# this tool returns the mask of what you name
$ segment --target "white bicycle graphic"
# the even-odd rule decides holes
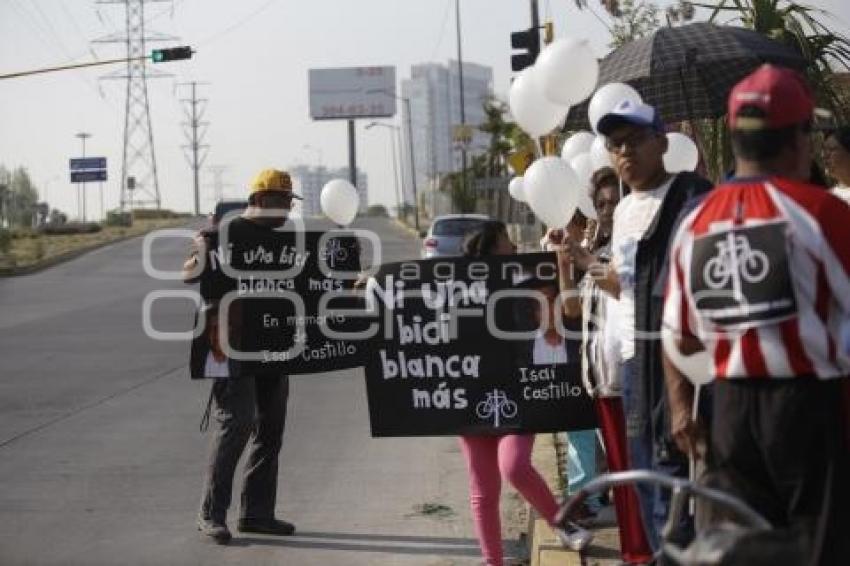
[[[725,288],[736,273],[741,278],[747,282],[753,284],[761,282],[767,275],[770,265],[767,255],[760,250],[752,249],[748,238],[744,235],[729,234],[725,240],[716,242],[717,254],[705,264],[703,271],[703,278],[707,286],[713,289]],[[733,286],[737,283],[738,279],[733,279]]]
[[[476,414],[480,419],[485,420],[493,418],[494,426],[498,428],[502,419],[510,419],[516,416],[518,409],[517,403],[509,399],[504,391],[495,389],[491,392],[488,392],[485,399],[479,402],[476,406]]]
[[[349,256],[349,252],[347,248],[343,246],[340,240],[334,239],[329,241],[324,253],[330,267],[335,268],[337,263],[341,263],[347,261]]]

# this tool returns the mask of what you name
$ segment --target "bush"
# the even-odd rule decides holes
[[[8,229],[0,228],[0,253],[8,253],[11,247],[12,235]]]
[[[81,234],[96,233],[102,231],[102,227],[99,223],[89,222],[84,223],[80,222],[73,222],[56,226],[47,225],[40,228],[39,230],[42,234],[49,235],[58,235]]]
[[[133,209],[132,212],[134,219],[143,220],[171,219],[190,216],[187,214],[179,214],[171,210],[165,209]]]
[[[122,226],[127,227],[132,226],[132,222],[133,218],[131,212],[122,212],[119,210],[112,210],[107,212],[107,216],[105,222],[106,226]]]
[[[372,217],[381,217],[386,218],[390,216],[386,208],[382,205],[370,205],[367,210],[366,215]]]
[[[34,230],[29,228],[14,228],[10,230],[11,239],[29,239],[38,237],[38,233]]]

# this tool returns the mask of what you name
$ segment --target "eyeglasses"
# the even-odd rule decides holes
[[[279,202],[290,202],[294,199],[292,193],[274,191],[270,191],[265,195],[266,201]]]
[[[606,138],[605,145],[606,149],[612,153],[622,153],[624,146],[628,146],[630,149],[634,149],[654,135],[654,132],[645,128],[644,128],[633,131],[633,132],[618,139],[610,138]]]

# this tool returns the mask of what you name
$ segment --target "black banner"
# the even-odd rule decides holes
[[[354,306],[355,297],[338,297],[330,308],[320,309],[321,298],[331,291],[344,295],[352,287],[360,267],[358,238],[344,231],[324,233],[273,230],[240,218],[229,223],[226,229],[206,234],[208,249],[205,268],[200,280],[202,297],[208,306],[204,312],[205,332],[193,342],[190,367],[193,378],[222,377],[223,367],[210,361],[212,349],[217,359],[227,356],[231,374],[250,375],[318,373],[362,365],[362,343],[326,338],[328,329],[340,331],[348,328],[349,319],[336,313],[336,309]],[[229,334],[226,343],[211,334],[227,317]]]
[[[558,295],[557,270],[554,253],[538,253],[480,259],[450,258],[414,261],[385,265],[367,285],[366,298],[378,330],[371,342],[365,365],[372,436],[397,436],[528,433],[595,428],[596,424],[592,402],[580,384],[579,332],[564,327]],[[544,330],[558,328],[557,335]]]

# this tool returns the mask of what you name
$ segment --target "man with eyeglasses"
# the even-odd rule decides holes
[[[736,176],[717,188],[682,223],[671,246],[671,266],[663,314],[664,324],[680,337],[679,349],[685,354],[705,348],[711,361],[707,371],[714,380],[710,443],[709,475],[713,484],[744,499],[777,529],[772,538],[800,544],[777,558],[786,564],[847,564],[850,557],[850,483],[850,405],[847,401],[850,355],[845,344],[850,317],[850,206],[822,187],[810,183],[814,97],[801,74],[786,68],[765,64],[734,87],[728,99],[728,118],[736,167]],[[695,423],[691,422],[692,392],[674,364],[666,363],[676,439],[684,450],[693,451]],[[758,540],[750,539],[750,548],[758,548]]]
[[[627,440],[631,467],[638,469],[654,469],[687,478],[687,458],[676,446],[670,434],[669,414],[664,384],[660,343],[656,338],[660,332],[664,277],[671,234],[683,211],[711,189],[712,183],[691,172],[671,174],[666,171],[662,159],[668,145],[663,122],[655,109],[647,104],[625,100],[598,121],[597,131],[606,137],[606,146],[621,179],[632,191],[619,202],[614,214],[612,241],[612,267],[598,283],[601,288],[619,299],[620,356]],[[659,544],[659,533],[668,513],[670,494],[650,486],[637,486],[648,540],[657,551]],[[570,246],[577,268],[586,270],[594,259],[577,246]],[[687,531],[689,526],[683,523],[682,530]]]
[[[244,532],[278,535],[293,535],[295,526],[274,516],[277,487],[278,461],[284,429],[289,388],[288,376],[273,373],[260,375],[219,375],[213,382],[205,422],[211,412],[215,426],[197,525],[202,534],[218,544],[227,544],[232,536],[226,524],[226,514],[230,504],[235,467],[249,440],[251,447],[245,466],[238,530]],[[283,171],[267,169],[260,172],[251,183],[248,208],[239,216],[226,223],[229,241],[247,242],[267,240],[269,231],[284,225],[293,199],[303,198],[294,194],[289,174]],[[218,245],[218,232],[203,232],[196,237],[191,254],[184,265],[184,281],[190,284],[200,280],[202,298],[207,304],[222,299],[214,295],[227,285],[217,285],[215,279],[224,276],[220,271],[213,272],[210,260],[206,261],[202,272],[197,274],[199,258]]]

